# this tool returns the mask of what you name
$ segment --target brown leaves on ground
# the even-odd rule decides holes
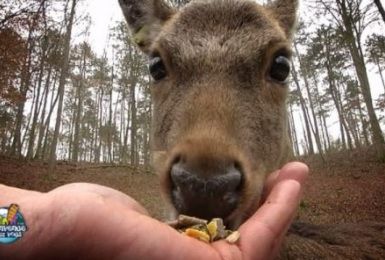
[[[298,216],[300,220],[315,223],[336,223],[370,221],[385,221],[385,165],[375,161],[372,150],[362,150],[350,152],[336,153],[328,156],[328,163],[324,163],[316,156],[302,159],[310,166],[311,174],[305,189],[305,195],[301,203]],[[0,183],[17,187],[42,191],[47,191],[64,184],[75,182],[86,182],[95,183],[111,187],[130,195],[144,205],[154,217],[163,218],[165,210],[159,190],[159,183],[156,175],[146,169],[127,166],[94,164],[73,164],[66,162],[59,162],[55,175],[46,175],[47,165],[39,162],[29,162],[0,157]]]
[[[56,172],[51,175],[47,175],[48,164],[39,162],[29,162],[0,157],[0,183],[21,188],[42,191],[48,191],[65,184],[76,182],[83,182],[94,183],[106,186],[111,187],[129,195],[144,205],[153,216],[158,218],[162,218],[164,213],[164,205],[160,195],[158,179],[155,174],[143,168],[137,168],[129,166],[110,165],[100,164],[83,164],[81,163],[75,164],[67,162],[59,162],[56,168]]]
[[[310,167],[310,177],[305,189],[305,195],[301,203],[299,213],[299,217],[302,221],[314,223],[322,223],[326,224],[351,222],[355,223],[365,221],[385,221],[385,164],[376,162],[374,152],[370,149],[366,149],[359,151],[343,152],[328,155],[327,164],[323,163],[317,156],[303,159]]]

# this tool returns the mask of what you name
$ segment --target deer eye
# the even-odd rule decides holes
[[[159,56],[155,56],[150,59],[149,66],[149,70],[151,75],[154,79],[156,81],[160,80],[166,77],[167,75],[167,71],[165,66],[162,60]]]
[[[289,76],[291,67],[289,58],[283,55],[280,55],[276,56],[271,66],[270,71],[270,77],[280,83],[286,83],[287,80]]]

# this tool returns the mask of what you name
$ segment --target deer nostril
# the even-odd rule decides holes
[[[187,161],[186,160],[185,156],[181,155],[182,154],[177,154],[172,161],[172,165],[175,166],[173,165],[183,164]]]
[[[178,163],[173,164],[170,175],[171,175],[171,178],[173,185],[181,189],[187,188],[187,186],[190,186],[199,182],[199,180],[196,176],[192,174],[186,169],[183,166],[179,158]]]
[[[197,168],[189,167],[184,163],[180,161],[173,165],[170,173],[170,177],[172,184],[171,194],[174,205],[179,212],[183,214],[191,214],[198,217],[226,217],[237,207],[241,194],[241,190],[243,183],[243,175],[236,163],[231,164],[227,167],[218,167],[210,171]]]
[[[240,172],[244,171],[243,170],[240,162],[236,161],[234,161],[233,166],[234,168]]]
[[[242,180],[242,172],[239,167],[238,168],[235,164],[233,167],[229,168],[227,172],[224,176],[226,179],[226,181],[228,184],[229,185],[228,190],[238,190],[241,188]]]
[[[237,161],[234,161],[234,162],[233,166],[235,170],[239,173],[241,178],[237,188],[238,191],[242,188],[244,180],[244,174],[243,176],[244,171],[241,163]]]
[[[192,191],[201,192],[203,188],[206,192],[213,193],[221,193],[237,191],[241,188],[242,182],[242,173],[239,167],[235,164],[227,168],[221,172],[212,171],[212,174],[201,174],[199,170],[192,170],[187,167],[179,157],[177,161],[177,163],[173,164],[170,174],[173,185],[178,187],[183,190],[184,189],[189,189]]]

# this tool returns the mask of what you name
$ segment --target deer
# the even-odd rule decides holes
[[[152,136],[152,150],[153,166],[159,176],[162,192],[169,207],[170,217],[175,218],[179,213],[207,219],[220,216],[230,228],[237,228],[257,210],[267,175],[280,167],[293,158],[288,132],[286,103],[292,56],[291,45],[296,26],[298,0],[274,0],[263,6],[251,0],[194,0],[179,9],[174,9],[162,0],[119,0],[122,11],[131,30],[134,41],[148,58],[150,73],[153,79],[151,90],[153,105]],[[385,223],[348,224],[329,226],[295,222],[290,229],[279,259],[336,259],[340,258],[373,259],[385,257]]]

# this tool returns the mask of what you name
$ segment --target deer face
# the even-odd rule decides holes
[[[178,11],[173,10],[161,1],[151,0],[120,0],[121,7],[132,30],[135,41],[149,57],[150,71],[154,79],[152,94],[154,107],[153,124],[153,150],[154,166],[160,177],[163,192],[174,213],[191,215],[204,218],[223,217],[230,227],[236,227],[257,209],[266,174],[278,168],[286,159],[289,152],[285,103],[287,92],[286,82],[290,72],[290,37],[295,20],[296,0],[278,0],[269,6],[264,7],[251,1],[219,0],[194,1]]]

